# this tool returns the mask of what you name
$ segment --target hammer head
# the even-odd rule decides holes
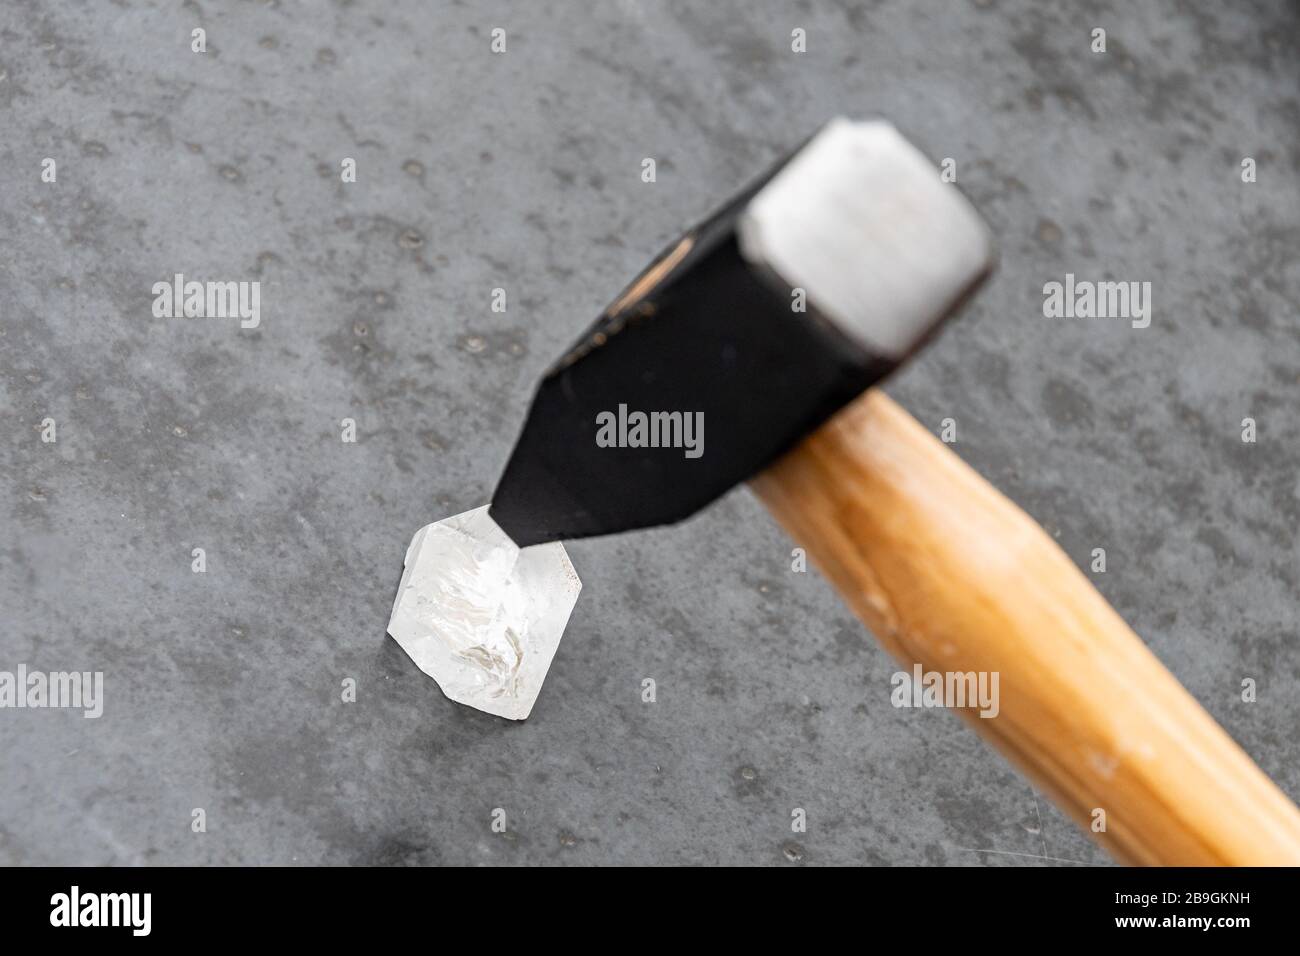
[[[519,546],[610,533],[680,520],[758,472],[847,403],[902,363],[966,299],[993,267],[993,247],[986,227],[954,185],[941,181],[939,170],[888,123],[836,119],[699,226],[669,246],[545,375],[491,504],[490,515]]]

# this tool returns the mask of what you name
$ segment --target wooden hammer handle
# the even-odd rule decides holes
[[[1122,862],[1164,865],[1260,865],[1300,863],[1300,812],[1164,667],[1039,526],[881,392],[872,389],[753,481],[757,493],[889,651],[910,668],[918,662],[926,672],[999,672],[999,708],[995,717],[978,717],[978,705],[961,713]],[[1095,832],[1096,810],[1104,811],[1105,832]]]

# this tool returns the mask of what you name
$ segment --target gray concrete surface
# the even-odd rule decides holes
[[[103,670],[106,712],[98,721],[57,710],[0,710],[0,863],[597,863],[912,864],[1105,863],[1108,858],[950,713],[892,708],[889,661],[816,573],[790,573],[790,542],[743,489],[682,526],[571,545],[586,586],[532,719],[518,726],[451,704],[383,632],[407,541],[417,526],[487,500],[540,372],[658,248],[830,114],[886,114],[932,155],[957,159],[959,181],[1000,236],[1002,268],[975,305],[889,387],[929,427],[957,418],[960,454],[1041,520],[1081,567],[1101,545],[1110,567],[1095,583],[1188,687],[1294,798],[1300,795],[1298,598],[1300,302],[1300,13],[1294,3],[776,2],[461,3],[8,2],[0,6],[0,399],[5,425],[0,450],[0,669]],[[1065,274],[1153,282],[1154,323],[1043,318],[1042,285]],[[151,286],[173,275],[262,282],[262,325],[248,331],[230,319],[154,319]],[[507,54],[489,53],[491,27],[507,29]],[[1092,27],[1108,29],[1107,54],[1089,51]],[[1239,441],[1244,416],[1258,419],[1258,444]],[[358,182],[340,183],[341,158],[358,160]],[[792,28],[807,29],[808,53],[789,52]],[[508,289],[508,313],[488,309],[495,286]],[[208,53],[190,52],[192,28],[207,29]],[[808,833],[791,834],[793,807],[807,809]],[[639,181],[645,156],[658,159],[658,182]],[[1240,181],[1244,156],[1258,160],[1258,183]],[[40,182],[42,158],[57,159],[57,183]],[[658,703],[641,703],[642,678],[657,680]],[[1242,678],[1258,680],[1258,702],[1240,701]],[[357,420],[358,443],[340,441],[342,418]],[[208,572],[191,573],[194,547],[206,549]],[[57,443],[41,442],[44,418],[57,420]],[[340,700],[346,677],[358,681],[357,703]],[[191,832],[193,809],[205,810],[207,833]],[[510,830],[490,832],[499,806]]]

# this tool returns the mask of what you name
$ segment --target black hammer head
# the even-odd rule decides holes
[[[490,514],[519,546],[628,530],[680,520],[756,473],[908,357],[987,275],[994,260],[990,235],[971,206],[927,159],[886,122],[857,122],[832,121],[713,216],[668,247],[609,307],[573,348],[546,373],[493,499]]]

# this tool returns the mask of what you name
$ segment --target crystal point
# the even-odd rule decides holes
[[[387,630],[425,674],[431,676],[450,699],[505,718],[523,720],[530,713],[582,586],[562,544],[557,542],[519,549],[490,517],[486,506],[426,526],[415,533],[406,554],[403,574]]]

